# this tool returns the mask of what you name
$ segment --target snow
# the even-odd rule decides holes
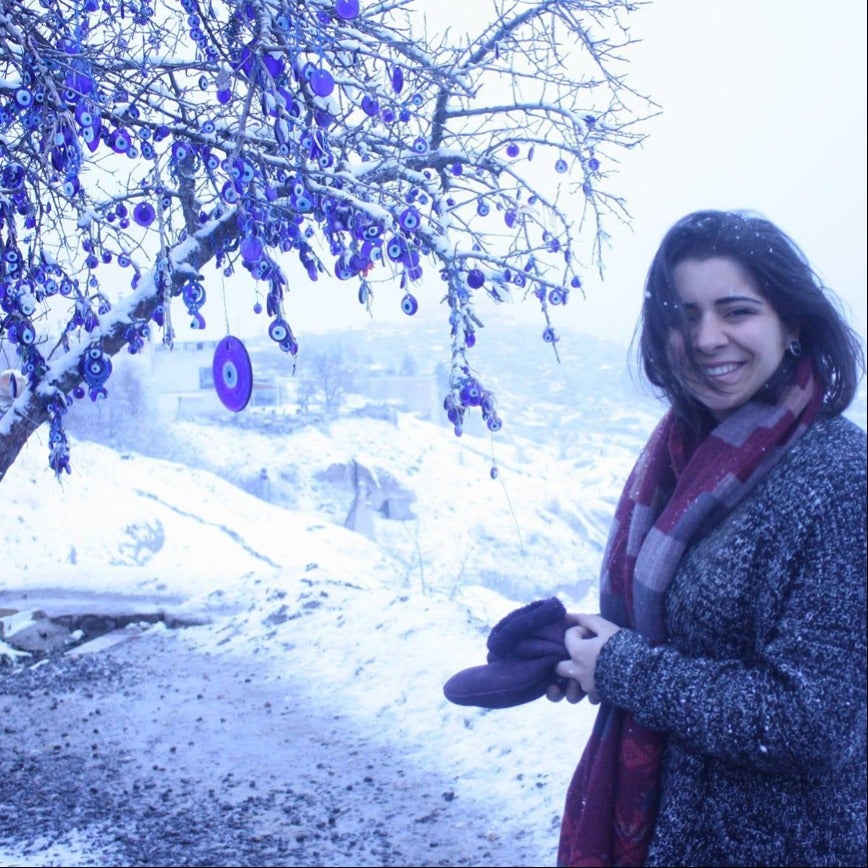
[[[507,611],[556,590],[570,609],[596,609],[594,586],[605,529],[619,484],[635,456],[632,449],[590,429],[569,451],[517,439],[493,448],[492,441],[467,435],[458,440],[450,429],[399,413],[393,421],[348,417],[278,435],[200,422],[170,422],[163,433],[170,461],[78,440],[72,443],[73,473],[57,481],[47,466],[45,436],[34,436],[4,479],[0,608],[24,608],[35,600],[127,607],[150,602],[176,617],[201,624],[181,631],[191,648],[262,662],[262,649],[301,648],[308,678],[328,684],[343,706],[420,766],[452,771],[470,792],[510,807],[525,829],[540,837],[540,853],[554,852],[562,798],[593,717],[592,706],[538,702],[494,712],[451,705],[442,694],[442,684],[457,670],[484,662],[486,632]],[[343,527],[353,492],[322,476],[331,465],[354,461],[413,490],[415,520],[396,521],[373,515],[373,539]],[[72,838],[66,842],[46,841],[36,855],[0,851],[0,863],[9,865],[90,864],[97,842]],[[272,503],[244,490],[264,466],[270,470]],[[322,631],[322,620],[302,617],[305,605],[325,605],[336,629]],[[556,751],[546,733],[559,732],[565,743]],[[490,478],[494,450],[499,475]],[[0,656],[16,653],[0,641]],[[594,460],[570,458],[583,452]]]

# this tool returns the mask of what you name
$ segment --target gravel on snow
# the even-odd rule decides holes
[[[254,662],[211,653],[177,641],[179,631],[156,631],[93,654],[53,657],[37,665],[0,667],[0,713],[2,720],[0,775],[0,847],[24,860],[44,860],[61,842],[76,850],[79,863],[55,855],[56,861],[20,861],[21,865],[230,866],[509,866],[553,864],[551,831],[525,827],[508,805],[486,804],[484,793],[456,797],[456,782],[447,770],[420,768],[348,714],[312,704],[306,694],[294,701],[291,680],[276,681]]]

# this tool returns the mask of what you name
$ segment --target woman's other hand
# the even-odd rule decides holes
[[[568,628],[564,635],[564,641],[571,658],[558,663],[555,670],[560,677],[567,679],[566,687],[562,689],[557,685],[550,686],[547,696],[554,702],[566,697],[568,701],[577,702],[583,694],[588,696],[589,701],[596,705],[600,700],[595,688],[594,673],[596,662],[602,647],[620,628],[615,624],[599,615],[582,614],[575,616],[576,626]]]

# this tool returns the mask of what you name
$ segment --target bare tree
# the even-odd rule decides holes
[[[517,293],[540,305],[543,339],[555,347],[558,337],[550,312],[580,290],[583,269],[600,268],[608,219],[629,219],[623,203],[608,187],[619,149],[636,145],[649,103],[626,83],[621,52],[631,42],[624,21],[636,4],[622,0],[500,0],[492,6],[491,23],[470,37],[427,36],[412,0],[52,0],[21,0],[1,5],[0,32],[0,356],[14,372],[14,395],[0,422],[0,480],[33,431],[48,423],[49,463],[58,475],[71,468],[64,416],[71,402],[108,397],[113,356],[124,349],[134,354],[156,336],[171,346],[179,320],[202,327],[210,287],[206,265],[251,293],[277,351],[295,355],[299,347],[284,306],[294,270],[311,282],[327,274],[356,285],[359,302],[370,307],[380,284],[399,284],[404,313],[416,313],[425,270],[439,277],[451,341],[449,387],[443,403],[458,434],[467,409],[477,409],[493,432],[501,426],[495,402],[470,363],[480,321],[473,305],[482,293],[501,300]]]

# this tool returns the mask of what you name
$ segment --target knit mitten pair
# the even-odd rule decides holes
[[[487,663],[459,671],[447,681],[443,689],[446,698],[455,704],[488,708],[505,708],[529,702],[543,696],[552,683],[566,683],[554,670],[558,662],[569,658],[564,641],[564,633],[572,624],[567,620],[565,607],[555,596],[533,602],[508,614],[491,629],[487,642]]]

